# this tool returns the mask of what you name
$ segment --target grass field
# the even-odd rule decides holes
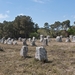
[[[20,51],[22,46],[22,42],[18,42],[18,45],[14,45],[0,44],[0,47],[5,51],[0,51],[0,75],[75,75],[75,43],[65,43],[64,39],[65,40],[64,38],[63,41],[64,42],[56,42],[55,39],[52,39],[51,42],[49,42],[48,46],[45,46],[45,48],[47,51],[48,62],[46,63],[42,63],[44,62],[37,61],[34,59],[36,47],[41,45],[41,44],[37,39],[36,44],[38,46],[30,46],[28,42],[27,41],[28,47],[28,57],[26,58],[24,58],[20,56]]]

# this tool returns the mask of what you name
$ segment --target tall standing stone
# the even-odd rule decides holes
[[[33,36],[32,41],[35,41],[35,37],[34,38]]]
[[[28,47],[26,46],[22,46],[20,53],[20,55],[26,58],[28,51]]]
[[[4,36],[1,40],[1,43],[4,43],[5,39],[5,38]]]
[[[42,35],[40,35],[40,42],[43,42],[44,36]]]
[[[50,42],[50,36],[48,34],[47,37],[48,42]]]
[[[47,57],[47,53],[46,49],[42,46],[40,47],[36,47],[35,59],[37,59],[41,61],[48,61]]]
[[[75,42],[75,36],[73,36],[72,41],[73,42]]]

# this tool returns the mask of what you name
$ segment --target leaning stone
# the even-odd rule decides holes
[[[28,51],[28,47],[26,46],[22,46],[20,53],[20,55],[26,58]]]
[[[36,47],[35,59],[45,62],[46,61],[48,61],[47,57],[47,53],[46,49],[42,46],[40,47]]]

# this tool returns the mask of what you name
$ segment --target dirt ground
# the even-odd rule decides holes
[[[75,75],[75,43],[72,42],[68,43],[65,42],[65,38],[63,38],[63,42],[56,42],[55,39],[51,38],[51,40],[48,44],[48,46],[44,46],[47,51],[48,62],[44,63],[39,61],[37,61],[34,59],[35,55],[35,53],[36,47],[41,46],[41,42],[40,44],[39,40],[36,40],[36,46],[30,46],[29,42],[27,40],[28,48],[28,57],[26,58],[21,57],[20,55],[20,51],[22,46],[22,42],[19,42],[18,40],[18,45],[14,45],[0,44],[0,46],[3,50],[4,51],[0,51],[0,75]]]

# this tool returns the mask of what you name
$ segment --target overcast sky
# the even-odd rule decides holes
[[[8,21],[12,21],[14,20],[16,16],[21,15],[26,15],[31,17],[33,21],[33,22],[37,23],[40,27],[43,27],[45,22],[49,22],[47,23],[52,24],[56,21],[60,21],[61,22],[66,20],[70,20],[72,25],[75,20],[75,0],[0,0],[0,22],[3,22],[4,20]]]

